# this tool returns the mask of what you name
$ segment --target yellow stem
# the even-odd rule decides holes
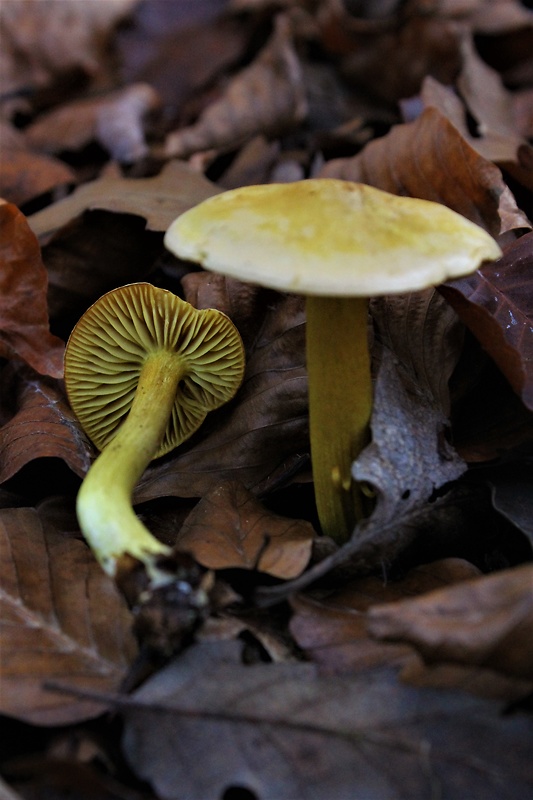
[[[132,505],[133,489],[159,447],[169,418],[183,370],[175,353],[158,352],[149,357],[142,370],[131,410],[114,437],[97,458],[84,479],[77,498],[77,514],[82,532],[101,565],[108,574],[114,576],[118,557],[127,554],[148,564],[151,556],[168,554],[170,549],[157,540],[135,515]]]
[[[367,331],[368,303],[367,298],[329,298],[308,296],[306,302],[307,324],[306,336],[311,450],[313,476],[317,509],[323,533],[342,543],[348,539],[357,520],[364,515],[365,499],[351,475],[351,464],[369,441],[369,427],[372,405],[372,390]]]

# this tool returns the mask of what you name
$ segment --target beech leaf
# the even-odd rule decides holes
[[[40,374],[62,377],[64,342],[50,333],[46,294],[48,282],[45,268],[42,262],[39,245],[24,216],[13,204],[0,201],[0,356],[8,359],[21,358]]]
[[[69,724],[96,716],[104,710],[105,706],[46,691],[42,683],[48,680],[70,681],[71,685],[109,691],[116,690],[135,655],[135,644],[131,634],[131,616],[113,582],[105,575],[84,543],[59,532],[32,508],[0,509],[0,603],[3,623],[1,629],[2,673],[1,712],[34,725]]]
[[[509,800],[530,794],[533,783],[528,763],[533,723],[525,716],[501,716],[495,704],[462,693],[419,689],[399,684],[391,669],[372,670],[353,676],[319,676],[313,666],[305,663],[244,665],[239,662],[237,643],[196,645],[152,678],[127,702],[121,704],[125,718],[124,752],[135,774],[149,782],[161,800],[217,800],[237,787],[264,800],[323,800],[343,800],[353,797],[399,800],[406,797],[431,797],[437,789],[443,797],[482,797],[486,800]]]
[[[197,561],[204,566],[213,569],[235,568],[256,569],[276,577],[287,579],[300,574],[309,561],[314,534],[311,524],[301,520],[293,520],[267,511],[261,503],[238,481],[232,481],[212,488],[200,501],[189,515],[181,528],[176,541],[176,548],[190,552]]]

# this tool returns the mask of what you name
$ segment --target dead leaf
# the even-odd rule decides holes
[[[48,279],[41,257],[39,245],[24,216],[13,204],[0,202],[0,356],[10,359],[21,358],[40,374],[62,377],[64,342],[50,333],[46,300]]]
[[[505,213],[505,226],[501,217],[500,208],[503,197],[509,209],[509,191],[498,168],[478,155],[440,111],[430,106],[415,121],[394,126],[386,136],[373,140],[356,156],[328,161],[319,173],[319,177],[339,178],[367,183],[392,193],[416,197],[442,203],[484,228],[496,237],[508,230],[530,228],[530,223],[514,202],[514,214]]]
[[[515,465],[503,465],[490,480],[492,491],[494,507],[527,536],[533,546],[533,464],[525,460],[519,462]]]
[[[191,127],[180,129],[168,135],[165,144],[165,157],[187,157],[196,152],[213,149],[230,150],[259,134],[272,135],[300,124],[305,117],[307,109],[301,66],[291,40],[291,32],[289,18],[281,14],[276,18],[274,31],[271,38],[252,64],[234,77],[220,99],[208,106],[197,122]]]
[[[135,646],[130,632],[131,617],[113,583],[102,571],[84,543],[64,535],[38,516],[33,508],[0,509],[1,570],[2,640],[2,690],[0,701],[2,713],[36,725],[52,725],[69,724],[96,716],[105,708],[101,704],[89,703],[46,691],[42,683],[48,680],[63,680],[81,687],[92,686],[104,691],[117,689],[135,654]]]
[[[124,754],[137,775],[150,783],[161,800],[217,800],[237,787],[264,800],[291,800],[295,798],[341,800],[354,796],[392,800],[409,797],[430,797],[437,787],[443,796],[482,797],[487,800],[527,796],[533,785],[529,764],[532,723],[526,716],[502,716],[495,704],[458,692],[419,689],[399,684],[391,670],[372,670],[356,676],[319,676],[311,664],[241,664],[236,643],[196,646],[149,680],[122,709],[125,719]]]
[[[82,476],[89,469],[91,448],[66,400],[65,395],[55,383],[40,377],[26,369],[11,369],[4,367],[1,377],[2,398],[10,397],[15,407],[10,418],[0,428],[0,484],[9,479],[30,462],[38,458],[61,458],[77,475]],[[7,408],[2,408],[3,416],[7,413]]]
[[[533,231],[521,237],[506,249],[502,258],[481,268],[472,275],[449,283],[442,287],[442,293],[497,365],[528,409],[533,410],[533,338],[531,334],[533,326],[533,298],[528,288],[533,267]]]
[[[2,151],[0,155],[0,196],[9,202],[17,206],[21,206],[40,195],[57,190],[64,190],[76,181],[75,174],[66,164],[58,159],[31,151],[23,134],[5,122],[0,121],[0,140],[2,144]]]
[[[205,567],[217,570],[231,568],[255,569],[279,578],[288,579],[301,573],[309,561],[315,531],[309,522],[294,520],[269,512],[239,481],[231,481],[212,488],[200,501],[187,518],[180,530],[176,542],[177,548],[190,552],[196,560]]]
[[[129,178],[104,177],[80,186],[71,196],[48,207],[28,217],[29,226],[42,243],[79,216],[85,211],[99,209],[119,213],[137,215],[145,219],[148,230],[164,232],[178,215],[210,196],[220,191],[213,183],[191,170],[184,164],[176,160],[168,162],[157,177],[133,179]]]
[[[457,586],[437,590],[419,598],[373,607],[367,612],[369,633],[381,640],[409,642],[417,648],[425,660],[432,662],[450,662],[487,667],[518,678],[533,679],[533,568],[530,563],[518,567],[467,581]]]
[[[25,137],[30,148],[43,153],[55,153],[79,150],[96,140],[107,150],[111,157],[121,163],[132,163],[148,155],[148,147],[145,141],[143,124],[145,116],[159,106],[159,97],[153,88],[147,84],[137,83],[105,95],[87,99],[77,100],[49,111],[41,116],[24,130]]]
[[[380,665],[397,666],[408,664],[413,660],[414,652],[408,644],[378,642],[369,637],[366,625],[366,611],[375,605],[421,595],[438,587],[447,586],[479,574],[479,569],[461,559],[450,558],[411,569],[401,580],[385,580],[372,576],[353,580],[335,591],[316,597],[299,594],[290,599],[293,612],[290,623],[290,630],[296,641],[306,654],[329,674],[339,674],[367,669]]]

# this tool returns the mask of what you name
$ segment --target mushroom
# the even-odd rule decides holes
[[[136,483],[152,459],[162,456],[190,437],[203,422],[208,412],[229,401],[241,384],[244,368],[244,353],[241,337],[229,318],[216,309],[198,310],[170,292],[145,283],[133,283],[108,292],[88,309],[71,332],[65,352],[65,385],[71,406],[86,433],[101,452],[83,480],[77,499],[77,513],[81,529],[103,569],[115,577],[120,559],[126,554],[144,563],[155,587],[163,578],[156,565],[157,557],[169,555],[170,549],[155,538],[135,515],[132,505],[132,494]]]
[[[494,239],[483,229],[439,203],[393,195],[370,186],[337,179],[308,179],[291,183],[246,186],[213,196],[179,216],[165,233],[165,246],[180,258],[201,263],[204,268],[259,285],[306,296],[306,358],[308,374],[311,457],[317,509],[322,531],[340,543],[348,538],[357,520],[366,514],[364,494],[352,479],[351,464],[369,440],[372,390],[367,330],[368,297],[419,290],[473,272],[483,261],[500,257],[501,251]]]

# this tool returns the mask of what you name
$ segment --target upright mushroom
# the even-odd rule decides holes
[[[227,191],[203,201],[177,218],[165,234],[165,246],[178,257],[200,263],[205,268],[256,284],[306,296],[307,330],[307,352],[311,453],[317,508],[323,532],[341,542],[349,536],[357,518],[363,514],[363,498],[351,475],[351,464],[368,441],[372,393],[367,335],[368,297],[413,291],[473,272],[483,261],[500,257],[502,251],[486,231],[439,203],[393,195],[366,185],[333,179],[310,179],[286,184],[255,185]]]
[[[69,401],[83,428],[101,452],[84,479],[77,498],[77,512],[81,529],[103,568],[114,577],[120,558],[126,554],[144,562],[155,586],[160,576],[155,565],[158,556],[169,554],[169,549],[155,538],[135,515],[132,504],[134,486],[151,460],[167,453],[192,435],[204,420],[208,412],[229,401],[240,386],[244,369],[244,353],[240,335],[228,317],[215,309],[198,310],[170,292],[145,283],[135,283],[110,291],[87,310],[73,329],[65,352],[65,382]]]

